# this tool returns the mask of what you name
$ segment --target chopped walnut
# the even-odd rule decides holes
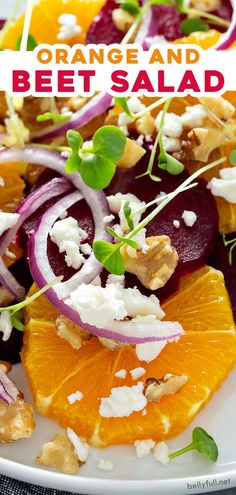
[[[227,139],[223,132],[217,129],[209,128],[195,128],[188,133],[189,142],[191,143],[193,155],[193,159],[199,161],[203,162],[207,162],[211,152],[226,142]]]
[[[2,307],[6,307],[11,304],[14,300],[14,297],[5,289],[6,288],[0,287],[0,306]]]
[[[200,97],[198,98],[202,105],[206,107],[208,109],[220,119],[227,120],[228,120],[233,116],[235,112],[235,108],[232,104],[222,97],[218,97]]]
[[[153,291],[164,286],[174,272],[179,259],[178,254],[174,247],[171,244],[170,237],[163,235],[161,236],[147,237],[146,242],[148,249],[143,253],[141,249],[137,249],[135,253],[135,257],[129,255],[129,246],[125,245],[120,249],[125,262],[125,269],[126,271],[135,275],[145,287]]]
[[[150,112],[146,112],[145,114],[138,119],[137,119],[135,123],[136,129],[137,130],[139,134],[148,135],[152,135],[155,129],[155,125],[154,124],[155,120],[152,116]]]
[[[159,402],[163,396],[167,395],[174,394],[179,390],[187,383],[188,377],[184,375],[179,376],[170,374],[167,374],[162,377],[158,379],[154,378],[148,378],[145,383],[144,390],[144,394],[148,401]]]
[[[12,367],[10,363],[2,361],[0,361],[0,381],[2,386],[7,393],[9,400],[9,404],[3,400],[0,400],[0,443],[7,443],[16,441],[23,438],[27,438],[32,435],[35,425],[32,406],[24,402],[22,393],[18,391],[14,384],[6,375],[10,372]]]
[[[221,7],[222,3],[222,1],[220,0],[191,0],[190,2],[190,6],[195,9],[200,10],[204,12],[211,12],[217,10]]]
[[[65,340],[70,343],[71,346],[75,349],[80,349],[83,344],[83,342],[91,338],[91,334],[74,323],[63,315],[60,315],[56,320],[56,329],[57,335]]]
[[[99,340],[102,345],[107,348],[113,351],[123,347],[126,347],[130,345],[128,344],[114,340],[100,337],[98,337]]]
[[[119,168],[130,168],[136,165],[138,161],[142,158],[146,152],[147,151],[134,140],[127,138],[126,139],[126,144],[123,155],[117,164],[118,169]]]
[[[36,457],[36,463],[40,465],[54,468],[59,470],[66,474],[73,474],[77,473],[81,464],[75,451],[74,447],[72,443],[69,439],[65,432],[61,432],[55,436],[52,440],[47,443],[43,445],[41,453]]]
[[[81,108],[88,102],[89,98],[80,96],[76,96],[71,98],[70,98],[67,104],[69,110],[73,112],[74,112],[80,109]]]
[[[127,32],[133,23],[134,21],[134,17],[132,16],[127,12],[120,8],[119,8],[112,10],[112,18],[113,22],[117,29],[125,33]]]

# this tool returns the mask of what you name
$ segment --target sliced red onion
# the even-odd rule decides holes
[[[55,178],[48,183],[43,185],[24,199],[18,207],[16,211],[20,216],[16,224],[10,229],[5,232],[0,238],[0,256],[4,256],[3,255],[24,222],[43,205],[49,200],[56,196],[63,194],[67,192],[72,189],[72,185],[70,181],[65,178]]]
[[[19,284],[15,278],[7,268],[1,257],[0,258],[0,284],[12,294],[15,299],[20,300],[24,299],[25,294],[25,290],[24,287]]]
[[[5,372],[0,368],[0,399],[4,402],[9,405],[13,403],[17,398],[19,394],[19,392],[12,381],[8,378]]]
[[[221,37],[217,44],[213,47],[211,48],[218,50],[225,50],[229,48],[236,40],[236,4],[235,0],[230,0],[232,6],[233,12],[231,21],[230,25],[228,29]]]

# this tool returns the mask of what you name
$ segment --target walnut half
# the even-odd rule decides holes
[[[154,378],[148,378],[145,383],[144,394],[148,401],[159,402],[163,396],[167,395],[174,394],[184,386],[188,379],[188,377],[184,375],[179,376],[170,374],[167,374],[162,377],[158,379]]]
[[[120,249],[125,262],[125,269],[126,271],[135,275],[145,287],[153,291],[164,286],[174,272],[179,259],[178,254],[174,247],[171,245],[171,241],[169,237],[165,235],[149,237],[145,240],[148,248],[144,253],[141,249],[137,249],[134,256],[130,256],[129,251],[129,246],[125,245]]]
[[[56,320],[55,325],[56,327],[56,331],[57,335],[65,340],[75,349],[80,349],[83,344],[83,342],[90,339],[91,338],[91,334],[74,323],[63,315],[60,315]]]
[[[60,432],[50,441],[44,444],[41,452],[36,458],[36,464],[47,467],[51,467],[59,470],[66,474],[74,474],[78,471],[81,464],[76,454],[72,443],[69,439],[65,432]]]

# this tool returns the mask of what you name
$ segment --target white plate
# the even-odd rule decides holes
[[[31,439],[19,441],[15,444],[1,445],[0,472],[9,476],[48,487],[80,493],[95,495],[119,495],[123,494],[162,495],[183,495],[188,493],[192,494],[217,490],[236,486],[236,434],[235,421],[236,399],[236,370],[231,373],[222,387],[215,395],[208,405],[197,417],[185,432],[169,443],[171,450],[173,451],[189,443],[191,439],[191,431],[194,426],[201,426],[211,433],[216,440],[219,448],[219,459],[216,465],[196,453],[189,453],[184,456],[173,461],[166,467],[159,465],[151,456],[141,459],[136,458],[134,447],[113,447],[102,450],[96,449],[91,449],[89,459],[76,476],[69,476],[47,469],[41,469],[34,464],[34,460],[43,443],[49,440],[59,429],[58,425],[53,421],[38,415],[36,429]],[[21,365],[16,365],[12,373],[13,378],[24,392],[27,400],[31,399],[24,372]],[[96,466],[101,457],[111,458],[114,462],[114,470],[110,472],[101,471]]]

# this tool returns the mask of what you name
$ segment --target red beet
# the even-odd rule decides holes
[[[206,183],[202,180],[198,180],[198,186],[186,192],[182,193],[169,204],[147,227],[147,232],[148,236],[165,234],[170,236],[173,244],[177,250],[180,258],[179,267],[182,274],[193,271],[204,264],[212,249],[218,232],[218,216],[214,198],[206,187]],[[155,182],[147,177],[135,179],[135,176],[146,170],[148,159],[147,153],[136,167],[126,170],[119,169],[117,176],[108,189],[108,194],[114,194],[119,191],[124,193],[129,192],[133,193],[140,199],[148,202],[154,199],[161,191],[166,192],[172,191],[182,183],[187,176],[186,172],[178,176],[173,176],[159,169],[155,172],[162,178],[162,182]],[[197,220],[193,227],[187,227],[181,218],[184,209],[194,211],[197,215]],[[180,228],[176,229],[173,224],[174,219],[180,220]]]
[[[219,236],[215,245],[212,253],[208,260],[208,264],[223,272],[224,274],[226,284],[229,294],[235,319],[236,321],[236,249],[234,250],[232,259],[233,261],[232,266],[229,265],[228,257],[228,253],[229,247],[225,247],[221,236]],[[234,233],[231,237],[234,239],[235,235]],[[228,240],[230,237],[227,236]]]
[[[212,13],[215,15],[220,17],[226,20],[230,21],[232,17],[232,11],[233,13],[232,6],[230,0],[224,0],[222,3],[220,8]],[[226,30],[226,28],[222,26],[211,24],[211,26],[221,32],[227,31]]]
[[[107,0],[101,11],[94,19],[87,32],[86,37],[86,44],[94,43],[96,44],[103,43],[108,45],[114,43],[120,43],[125,34],[116,28],[113,22],[112,17],[112,11],[119,6],[115,0]]]
[[[162,35],[169,41],[172,41],[178,38],[182,37],[181,29],[180,27],[181,17],[179,13],[177,8],[170,6],[162,5],[158,6],[158,5],[153,7],[157,15],[158,20],[157,23],[157,34]]]

